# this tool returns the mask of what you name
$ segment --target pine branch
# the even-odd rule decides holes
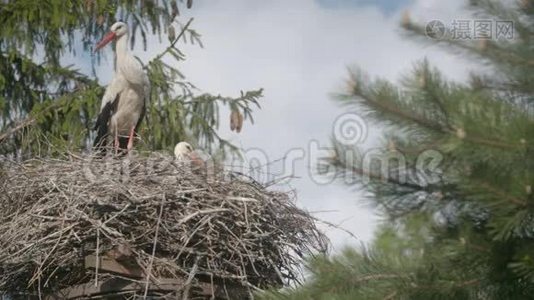
[[[360,97],[367,103],[371,106],[380,111],[388,113],[409,121],[410,121],[427,129],[442,133],[448,132],[442,126],[412,112],[407,112],[395,107],[391,105],[386,104],[386,101],[381,101],[361,94],[359,95],[353,95],[359,97]]]
[[[409,181],[403,182],[396,179],[391,176],[384,176],[381,174],[377,174],[373,172],[362,169],[355,166],[349,165],[351,166],[345,164],[338,159],[337,161],[335,157],[331,162],[334,166],[338,166],[342,167],[352,173],[358,174],[362,177],[366,177],[370,179],[378,182],[387,183],[393,184],[398,186],[408,188],[414,191],[422,191],[426,188],[418,184],[407,182]]]
[[[480,179],[478,182],[483,188],[487,190],[489,195],[495,195],[505,200],[506,201],[514,204],[521,207],[525,207],[529,204],[527,202],[511,196],[507,194],[501,190],[485,182],[481,182]]]
[[[5,131],[4,133],[0,134],[0,143],[1,143],[6,139],[17,132],[35,123],[36,119],[34,117],[30,116],[29,116],[17,125]]]
[[[174,49],[176,44],[183,36],[194,19],[195,18],[190,18],[189,20],[182,29],[178,36],[176,37],[169,47],[166,48],[163,52],[158,55],[153,59],[149,62],[149,64],[155,61],[159,60],[173,49]]]
[[[362,283],[363,282],[381,280],[395,279],[404,278],[408,277],[410,275],[404,274],[405,275],[393,274],[370,274],[364,276],[358,277],[352,280],[353,283],[358,284]]]
[[[352,95],[361,98],[368,105],[381,112],[383,112],[414,123],[426,129],[434,131],[441,134],[447,134],[457,136],[458,133],[456,129],[444,127],[437,123],[431,121],[422,116],[418,115],[414,112],[408,112],[396,107],[392,105],[388,105],[386,101],[381,101],[362,94]],[[524,146],[519,143],[507,143],[503,141],[487,139],[466,134],[462,138],[464,141],[479,145],[510,150],[518,149]]]
[[[54,103],[48,106],[35,115],[31,115],[27,116],[24,120],[22,120],[16,125],[11,128],[4,131],[4,133],[0,134],[0,143],[1,143],[9,137],[21,130],[25,129],[25,128],[34,124],[37,120],[38,116],[39,116],[52,110],[61,106],[61,102],[60,99],[71,98],[69,97],[64,97],[60,98]]]

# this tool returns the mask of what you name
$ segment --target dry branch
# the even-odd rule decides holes
[[[98,258],[92,265],[98,267],[101,256],[111,261],[109,265],[124,264],[124,268],[144,273],[142,278],[131,278],[133,286],[158,285],[158,279],[185,281],[182,291],[206,290],[205,285],[209,283],[211,291],[243,289],[250,295],[250,290],[279,287],[301,276],[299,266],[303,255],[326,251],[326,238],[317,230],[313,218],[306,212],[296,207],[288,194],[269,190],[254,183],[221,173],[208,176],[177,162],[164,154],[132,155],[121,158],[98,158],[74,154],[65,159],[39,159],[22,162],[3,161],[3,172],[0,176],[0,251],[0,291],[29,295],[50,295],[77,286],[85,285],[95,287],[114,276],[125,280],[124,274],[113,274],[85,266],[84,261],[89,256]],[[94,282],[97,271],[99,283]]]

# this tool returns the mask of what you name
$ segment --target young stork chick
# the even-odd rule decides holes
[[[174,150],[174,154],[176,158],[180,161],[186,162],[190,162],[193,169],[202,170],[206,168],[205,162],[202,159],[194,150],[190,144],[186,142],[180,142],[176,144]]]

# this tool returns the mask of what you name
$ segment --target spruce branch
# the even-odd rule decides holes
[[[381,101],[377,99],[373,99],[372,97],[361,95],[357,95],[360,97],[367,103],[371,106],[378,110],[382,112],[386,112],[401,118],[412,122],[425,128],[435,131],[443,133],[447,132],[447,130],[437,123],[435,123],[428,119],[413,112],[407,112],[393,105],[388,105],[385,101]]]
[[[414,111],[407,112],[396,105],[389,104],[388,101],[381,100],[365,94],[360,93],[351,95],[354,97],[360,98],[364,104],[372,108],[377,111],[391,115],[401,119],[409,121],[426,129],[442,134],[446,134],[454,136],[458,135],[458,129],[442,125],[432,121],[423,116],[419,115]],[[479,145],[486,146],[508,150],[515,149],[519,149],[523,147],[520,142],[514,143],[509,143],[499,140],[474,136],[471,134],[464,134],[460,137],[464,141]]]
[[[194,18],[190,18],[186,24],[183,27],[178,35],[171,44],[171,45],[166,48],[163,52],[159,54],[153,59],[149,62],[149,64],[155,61],[161,60],[164,56],[174,49],[175,49],[175,46],[177,43],[183,36],[188,29],[191,23],[193,22]]]
[[[330,160],[330,162],[332,165],[341,167],[349,171],[350,173],[357,174],[362,177],[365,177],[377,182],[393,184],[398,186],[403,187],[410,189],[414,191],[422,191],[427,189],[427,188],[417,184],[406,181],[401,181],[396,179],[391,176],[385,176],[382,174],[377,174],[373,172],[368,170],[364,170],[363,168],[359,168],[353,165],[348,165],[344,163],[335,157]]]
[[[71,96],[64,96],[54,101],[54,102],[38,112],[37,114],[31,114],[26,117],[22,120],[15,123],[19,123],[18,124],[6,130],[0,134],[0,144],[9,137],[13,135],[19,131],[24,129],[35,124],[39,116],[49,112],[54,109],[61,107],[63,103],[62,101],[66,99],[71,99]]]
[[[517,198],[510,195],[490,184],[486,182],[482,182],[481,180],[477,180],[477,183],[483,188],[491,195],[495,195],[503,199],[507,202],[513,203],[514,204],[520,207],[525,207],[529,204],[525,201]]]

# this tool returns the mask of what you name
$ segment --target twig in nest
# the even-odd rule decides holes
[[[187,280],[184,285],[184,290],[182,296],[182,300],[188,300],[189,298],[189,292],[191,283],[196,274],[198,267],[198,257],[197,257],[196,261],[188,276]]]
[[[148,292],[153,263],[156,251],[159,229],[163,212],[164,205],[165,201],[165,196],[163,195],[161,200],[161,204],[157,221],[156,226],[153,245],[152,251],[146,276],[146,281],[144,295],[144,299],[146,299]]]
[[[99,286],[98,285],[99,266],[99,262],[100,242],[100,227],[97,227],[97,232],[96,247],[95,258],[96,256],[95,269],[95,287]]]

